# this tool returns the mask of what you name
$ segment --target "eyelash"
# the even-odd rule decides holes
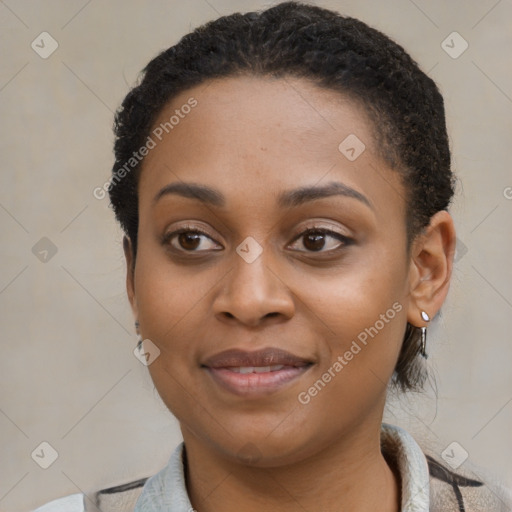
[[[173,238],[181,234],[186,233],[192,233],[206,236],[208,238],[213,241],[215,240],[207,233],[195,227],[189,226],[184,226],[179,229],[169,233],[164,234],[162,238],[162,245],[171,245],[170,243]],[[196,252],[199,253],[204,251],[188,251],[185,249],[178,249],[171,246],[174,250],[179,251],[186,253],[192,253]]]
[[[316,234],[327,235],[341,242],[338,246],[332,249],[325,251],[322,250],[323,248],[318,251],[309,251],[311,250],[299,251],[300,252],[305,252],[313,254],[317,253],[322,254],[329,254],[333,253],[338,252],[343,249],[352,244],[354,240],[335,231],[322,227],[312,227],[306,229],[293,239],[293,243],[299,240],[307,235],[314,233]]]
[[[323,248],[318,251],[305,250],[296,252],[304,252],[312,254],[327,254],[337,252],[354,243],[353,239],[334,231],[321,227],[314,227],[314,226],[304,230],[292,239],[292,244],[298,240],[312,233],[319,233],[323,235],[327,235],[340,241],[340,245],[333,249],[326,251],[322,251]],[[184,233],[194,233],[199,235],[203,235],[214,242],[217,243],[209,234],[195,227],[184,226],[184,227],[169,233],[164,234],[162,238],[162,245],[171,245],[170,243],[173,238]],[[171,246],[173,250],[174,250],[189,254],[207,252],[207,251],[188,250],[181,248],[181,249]]]

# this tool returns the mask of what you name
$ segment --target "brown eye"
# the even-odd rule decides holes
[[[322,229],[308,229],[299,235],[290,248],[303,252],[321,252],[325,253],[339,249],[349,245],[353,242],[353,240],[339,233],[330,230]],[[302,245],[302,248],[297,246],[297,244]]]
[[[206,252],[212,250],[218,250],[222,249],[222,246],[214,241],[211,237],[204,233],[195,229],[183,229],[164,235],[162,241],[164,245],[170,245],[172,248],[182,252]]]
[[[310,232],[310,233],[303,235],[303,243],[306,248],[311,251],[318,251],[322,249],[325,245],[325,234],[320,232]]]
[[[183,249],[190,250],[195,250],[200,245],[201,239],[200,240],[201,234],[188,232],[186,233],[180,233],[178,237],[178,242]]]

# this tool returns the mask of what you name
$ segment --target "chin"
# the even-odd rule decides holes
[[[214,439],[210,438],[210,446],[224,457],[244,465],[259,468],[265,468],[280,467],[296,463],[314,454],[318,448],[313,441],[314,435],[307,436],[302,429],[300,438],[297,431],[279,435],[269,434],[269,430],[259,432],[255,431],[235,431],[228,429],[232,436]]]

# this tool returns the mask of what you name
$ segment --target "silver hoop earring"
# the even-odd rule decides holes
[[[422,356],[426,359],[428,358],[428,354],[426,352],[427,330],[426,326],[422,327],[421,326],[420,343],[420,347],[419,351]],[[430,321],[430,317],[427,312],[423,311],[421,311],[421,316],[423,320],[423,321],[428,322]]]
[[[422,356],[426,359],[428,359],[428,355],[426,352],[426,348],[427,328],[425,327],[421,327],[420,344],[420,349],[419,351],[421,355]]]

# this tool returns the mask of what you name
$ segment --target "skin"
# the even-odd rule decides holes
[[[373,126],[359,107],[336,92],[322,89],[302,79],[286,78],[274,79],[242,76],[211,81],[179,94],[162,112],[155,127],[193,96],[199,103],[144,159],[139,186],[139,229],[136,261],[129,240],[125,239],[128,295],[143,338],[154,342],[161,354],[148,368],[163,402],[179,420],[187,451],[187,486],[193,507],[200,512],[280,510],[367,511],[397,512],[400,508],[400,480],[381,453],[379,436],[388,383],[396,363],[407,322],[424,327],[421,310],[434,317],[448,292],[455,241],[453,222],[447,211],[436,214],[424,234],[407,247],[404,190],[398,173],[387,166],[374,144]],[[270,347],[282,348],[314,362],[307,372],[274,393],[247,399],[220,388],[200,364],[208,357],[230,348],[253,350]],[[298,401],[299,392],[307,391],[366,328],[371,326],[397,302],[402,308],[323,389],[305,405]],[[353,197],[334,195],[283,208],[276,199],[279,193],[299,187],[321,186],[337,181],[365,196],[370,206]],[[203,203],[196,198],[167,193],[154,203],[154,198],[163,187],[182,182],[212,186],[226,198],[223,207]],[[195,253],[186,242],[184,249],[176,235],[162,244],[162,236],[186,225],[205,232]],[[355,134],[367,147],[352,163],[337,148],[349,134]],[[264,250],[252,264],[241,258],[235,248],[250,235]],[[352,239],[348,245],[329,235],[320,238],[320,252],[303,231],[321,226]]]

